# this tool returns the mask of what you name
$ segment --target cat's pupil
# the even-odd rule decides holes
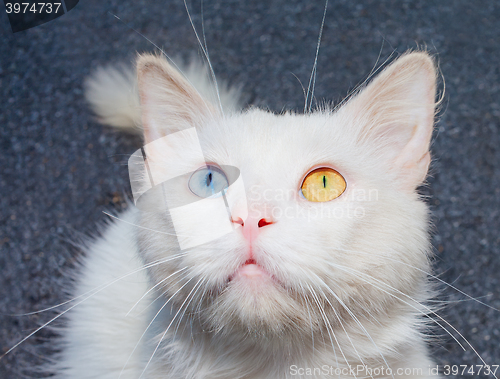
[[[325,189],[326,187],[326,176],[323,176],[323,185]]]
[[[207,175],[206,182],[207,187],[211,185],[212,179],[212,173],[210,173]]]

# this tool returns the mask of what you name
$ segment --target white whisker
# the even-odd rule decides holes
[[[316,81],[317,64],[319,52],[326,16],[328,4],[328,0],[326,0],[319,34],[316,50],[315,58],[310,78],[306,96],[304,108],[304,113],[310,113],[314,96],[315,83]],[[311,95],[310,102],[309,99],[309,95]],[[308,103],[309,100],[309,105]]]
[[[475,298],[449,283],[443,280],[437,276],[433,274],[415,266],[397,259],[382,254],[378,254],[373,252],[366,252],[355,250],[351,250],[339,248],[335,248],[338,250],[348,252],[359,253],[369,255],[374,255],[403,265],[414,269],[427,275],[432,278],[449,287],[459,293],[465,296],[469,299],[498,312],[500,312],[500,310],[494,307]]]
[[[187,269],[189,267],[187,266],[186,266],[181,269],[176,271],[158,282],[146,292],[144,294],[133,306],[127,313],[124,317],[127,317],[143,299],[157,287],[161,285],[170,278],[174,275]],[[154,303],[157,299],[156,299],[152,302]]]
[[[328,286],[324,283],[325,282],[314,273],[315,278],[320,282],[348,313],[353,319],[377,350],[388,369],[390,367],[386,359],[373,339],[366,329],[353,312],[349,308],[333,290]],[[331,304],[326,295],[323,295],[332,308],[334,309],[333,305]],[[358,353],[361,363],[363,362],[361,358]],[[351,342],[352,345],[352,340],[348,337]],[[344,330],[347,336],[347,331]],[[394,378],[393,372],[391,375]],[[354,346],[353,344],[354,349],[356,350]]]
[[[481,361],[484,365],[488,365],[487,364],[482,357],[472,345],[455,327],[434,311],[428,307],[412,298],[412,297],[382,281],[379,280],[370,275],[351,268],[348,268],[329,262],[327,263],[338,269],[343,271],[350,272],[350,271],[362,276],[367,276],[371,279],[385,286],[407,298],[415,302],[425,309],[431,314],[435,315],[437,317],[448,326],[456,333],[460,336],[476,355]],[[427,317],[438,325],[450,335],[465,352],[466,350],[465,348],[452,333],[429,315],[414,306],[391,293],[382,289],[379,287],[365,280],[368,283],[378,289],[406,304],[418,311],[423,315]],[[493,376],[498,379],[495,375]]]
[[[307,286],[325,322],[325,325],[327,328],[328,333],[332,335],[335,340],[336,346],[338,347],[341,354],[344,359],[345,363],[349,366],[349,362],[343,351],[342,347],[337,338],[335,332],[334,334],[333,328],[325,312],[323,307],[320,303],[316,293],[315,293],[314,289],[307,284]],[[333,344],[333,341],[331,341],[333,349],[335,353],[335,348]],[[337,367],[339,367],[339,364],[337,359]],[[331,340],[331,335],[330,338]],[[335,355],[337,358],[336,354]]]
[[[183,320],[188,307],[189,307],[190,302],[196,297],[196,295],[201,288],[203,284],[203,281],[193,294],[190,301],[189,302],[184,309],[183,313],[182,314],[178,319],[174,333],[173,338],[172,336],[172,341],[175,341],[178,329],[182,320]]]
[[[200,96],[207,110],[211,108],[206,102],[204,98],[198,91],[189,78],[183,71],[169,55],[161,48],[149,38],[140,32],[136,29],[132,27],[124,21],[117,15],[113,13],[109,11],[107,12],[114,17],[130,29],[143,38],[149,43],[157,49],[184,77],[188,82],[194,89]],[[218,93],[218,88],[216,85],[217,95]]]
[[[220,97],[220,93],[216,78],[215,73],[212,66],[207,48],[203,44],[201,41],[191,16],[186,0],[184,2],[185,8],[191,25],[197,39],[200,47],[204,55],[208,65],[215,89],[219,105],[220,110],[222,115],[224,115],[224,111],[222,106],[222,102]],[[203,33],[205,33],[204,30],[203,28]]]
[[[305,302],[309,318],[310,322],[311,331],[311,335],[312,347],[313,355],[314,357],[315,350],[314,345],[315,341],[314,334],[312,319],[311,313],[308,300],[307,301],[307,296],[303,296],[303,298]],[[300,284],[299,282],[299,286],[301,289],[303,294],[305,292],[303,287],[301,282]]]
[[[121,371],[119,377],[120,378],[127,364],[139,345],[140,342],[143,338],[149,329],[161,312],[170,301],[193,279],[191,278],[178,289],[169,298],[156,313],[137,342],[134,348],[130,354]],[[147,368],[147,364],[144,369],[143,374]],[[150,360],[148,363],[148,365],[152,358],[152,356]]]
[[[154,266],[164,263],[173,259],[172,257],[167,259],[162,259],[150,264],[144,266],[139,269],[135,270],[124,275],[110,282],[104,284],[77,297],[56,306],[51,307],[37,312],[33,312],[32,314],[41,312],[53,309],[60,306],[67,304],[74,301],[79,298],[84,297],[83,299],[76,303],[36,329],[18,342],[3,354],[0,356],[0,360],[32,336],[74,308],[110,286],[122,280],[127,277]]]
[[[141,379],[149,366],[153,358],[166,335],[177,316],[181,311],[193,292],[197,287],[199,284],[203,279],[204,278],[200,278],[193,288],[186,297],[185,299],[174,316],[164,332],[161,337],[160,340],[156,346],[140,376],[139,375],[139,379]],[[166,304],[165,302],[165,305],[159,310],[161,311]]]

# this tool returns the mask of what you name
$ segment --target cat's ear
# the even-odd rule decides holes
[[[147,54],[139,56],[137,63],[138,87],[141,106],[141,119],[144,132],[144,138],[146,144],[171,133],[193,127],[200,127],[209,119],[217,115],[217,110],[199,94],[195,88],[186,80],[182,74],[162,57]]]
[[[425,180],[431,159],[429,149],[433,129],[436,106],[436,71],[434,63],[430,56],[424,52],[415,52],[406,54],[387,67],[365,88],[349,101],[343,109],[354,123],[353,127],[358,128],[358,142],[370,149],[375,149],[376,153],[394,174],[403,189],[412,191]]]

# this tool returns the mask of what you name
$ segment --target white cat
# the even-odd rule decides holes
[[[137,203],[110,225],[101,238],[90,242],[74,289],[75,305],[67,314],[67,326],[62,334],[61,353],[56,365],[57,378],[197,378],[226,379],[327,378],[421,378],[438,377],[427,351],[426,338],[432,310],[425,302],[433,295],[427,276],[430,254],[428,209],[415,190],[425,179],[430,161],[429,147],[436,108],[436,71],[433,61],[425,51],[404,54],[335,110],[328,107],[305,114],[278,114],[253,108],[237,113],[238,92],[230,89],[220,90],[218,102],[209,102],[203,94],[208,85],[192,65],[185,78],[161,56],[142,55],[136,64],[140,111],[134,90],[135,77],[110,69],[101,69],[90,83],[88,97],[104,123],[125,128],[140,122],[144,133],[146,162],[139,156],[131,178]]]

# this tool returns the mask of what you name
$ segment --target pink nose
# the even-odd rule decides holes
[[[242,226],[242,231],[244,238],[251,242],[256,238],[259,233],[261,228],[272,224],[275,222],[270,218],[260,218],[260,219],[248,216],[246,220],[244,221],[239,217],[232,219],[232,222],[238,224]]]

